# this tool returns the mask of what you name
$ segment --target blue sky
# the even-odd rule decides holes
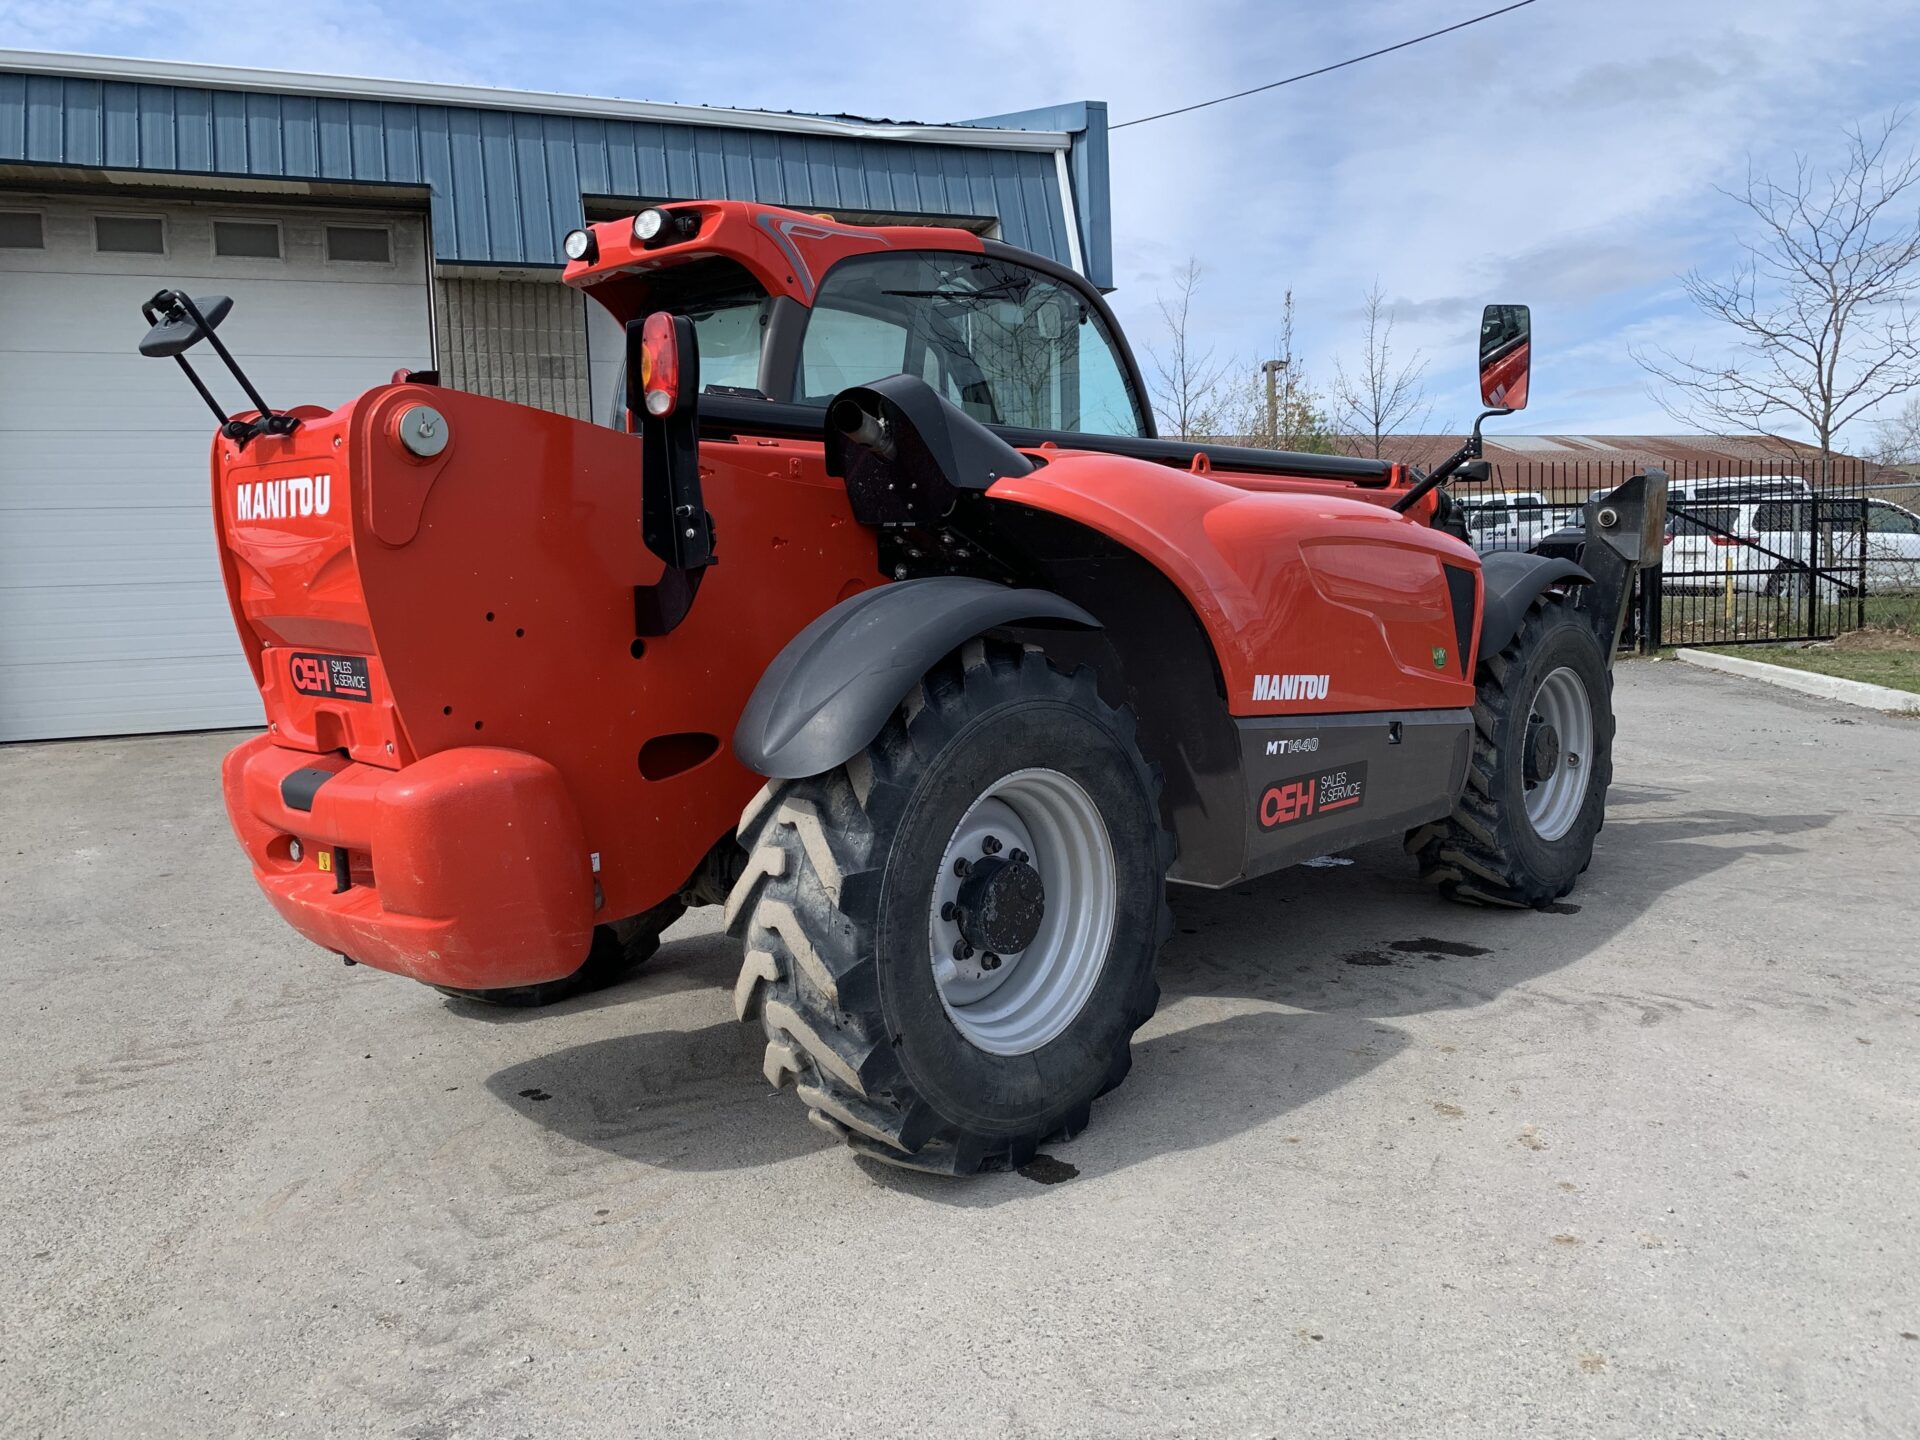
[[[1489,298],[1534,305],[1534,407],[1505,427],[1537,432],[1634,433],[1678,430],[1650,396],[1628,347],[1662,343],[1711,355],[1720,338],[1693,322],[1676,282],[1688,265],[1722,271],[1732,256],[1739,212],[1713,189],[1803,153],[1831,157],[1849,120],[1873,121],[1920,98],[1920,23],[1904,0],[1541,0],[1515,14],[1337,74],[1112,136],[1117,309],[1138,344],[1155,338],[1155,297],[1192,255],[1205,267],[1195,322],[1221,354],[1254,362],[1271,342],[1282,292],[1291,286],[1298,306],[1296,349],[1321,380],[1356,346],[1360,299],[1376,279],[1398,311],[1398,343],[1426,353],[1436,421],[1471,417],[1473,322]],[[1080,98],[1106,99],[1116,121],[1270,80],[1471,16],[1496,0],[1271,0],[1267,3],[997,0],[938,6],[854,2],[516,5],[309,0],[265,29],[255,0],[0,0],[0,45],[264,66],[666,100],[946,121]]]

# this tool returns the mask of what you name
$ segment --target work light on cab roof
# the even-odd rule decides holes
[[[634,217],[632,231],[635,242],[648,248],[671,243],[691,237],[698,229],[699,221],[697,215],[683,211],[672,212],[658,208],[648,208]]]

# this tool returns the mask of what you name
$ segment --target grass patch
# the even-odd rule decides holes
[[[1863,682],[1920,694],[1920,637],[1900,630],[1869,630],[1851,632],[1832,642],[1767,646],[1701,647],[1716,653]]]
[[[1920,636],[1920,596],[1905,594],[1892,595],[1871,595],[1866,598],[1865,609],[1866,626],[1871,630],[1888,630],[1902,632],[1911,636]]]

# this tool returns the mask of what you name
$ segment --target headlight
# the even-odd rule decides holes
[[[591,262],[597,258],[597,241],[592,231],[588,229],[577,229],[567,234],[563,242],[563,250],[568,260]]]
[[[635,242],[647,248],[676,243],[692,238],[700,231],[699,213],[684,209],[669,212],[658,208],[650,208],[637,214],[633,223],[633,237]]]

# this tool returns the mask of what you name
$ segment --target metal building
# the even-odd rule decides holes
[[[1110,284],[1105,105],[1088,102],[958,124],[913,124],[143,61],[0,50],[0,741],[253,724],[261,710],[228,620],[206,509],[208,422],[174,368],[137,358],[138,304],[165,285],[232,295],[237,306],[222,332],[270,400],[338,404],[399,368],[438,368],[447,384],[587,418],[609,414],[619,335],[597,308],[558,284],[560,238],[577,225],[673,198],[742,198],[829,212],[844,220],[954,223],[1022,245]]]

